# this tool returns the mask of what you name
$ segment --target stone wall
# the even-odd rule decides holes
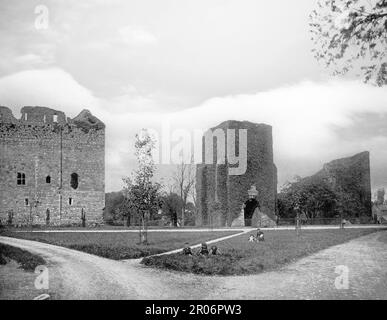
[[[87,222],[102,222],[102,211],[105,205],[104,176],[105,132],[103,123],[97,119],[87,110],[83,110],[79,116],[73,119],[67,118],[63,112],[43,107],[24,107],[21,111],[21,119],[13,118],[12,111],[5,107],[0,107],[0,218],[4,224],[7,220],[9,212],[13,212],[13,224],[45,224],[47,208],[50,212],[50,225],[81,223],[81,210],[85,210]],[[71,176],[75,172],[78,176],[78,186],[74,189],[71,185]],[[18,184],[18,172],[25,175],[25,184]]]
[[[344,209],[348,217],[371,217],[372,215],[370,165],[370,157],[369,152],[363,152],[350,157],[334,160],[324,165],[322,170],[315,174],[327,181],[332,185],[334,191],[344,196],[346,204]],[[356,204],[354,208],[351,207],[352,204]]]
[[[257,199],[260,203],[261,209],[266,215],[275,220],[276,206],[277,182],[277,173],[276,168],[273,162],[273,153],[272,130],[271,126],[264,124],[257,124],[246,121],[226,121],[211,129],[213,131],[219,128],[225,132],[226,140],[227,145],[226,129],[235,129],[236,135],[236,147],[239,143],[238,129],[247,129],[247,169],[245,173],[241,175],[230,175],[228,169],[232,166],[227,162],[224,164],[216,164],[217,144],[217,139],[214,139],[214,164],[205,164],[204,157],[206,145],[203,138],[203,163],[198,165],[196,174],[197,184],[198,208],[199,214],[196,221],[197,225],[215,225],[222,226],[226,225],[230,226],[234,220],[239,217],[243,203],[248,199],[248,191],[254,184],[258,191]]]

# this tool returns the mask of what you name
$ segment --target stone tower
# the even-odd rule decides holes
[[[82,209],[86,217],[86,223],[102,221],[102,213],[105,203],[104,179],[105,125],[87,110],[83,110],[78,116],[72,119],[66,117],[63,112],[43,107],[22,107],[20,119],[16,119],[8,107],[0,107],[0,218],[3,224],[9,221],[13,224],[43,224],[58,225],[81,224]]]
[[[198,225],[231,226],[234,220],[238,219],[241,214],[241,206],[249,199],[248,191],[254,185],[258,192],[257,199],[260,205],[261,211],[274,221],[276,212],[277,180],[277,170],[273,162],[273,154],[272,127],[265,124],[258,124],[245,121],[235,121],[231,120],[222,123],[216,127],[210,129],[212,133],[224,131],[225,140],[213,138],[213,163],[205,163],[205,155],[212,146],[206,145],[206,141],[203,137],[203,163],[197,166],[196,177],[197,181],[196,185],[197,191],[199,215],[196,222]],[[224,164],[217,163],[217,154],[219,143],[224,143],[228,147],[228,140],[227,130],[232,129],[235,131],[235,144],[236,154],[240,154],[243,151],[238,149],[240,130],[246,130],[247,135],[246,170],[243,174],[231,175],[229,170],[232,166],[227,158]]]

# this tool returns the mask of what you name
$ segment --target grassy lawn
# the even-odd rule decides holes
[[[21,268],[27,271],[34,271],[37,266],[45,264],[45,260],[39,256],[30,253],[30,252],[14,247],[4,244],[0,243],[0,265],[4,265],[8,263],[7,258],[15,261],[19,264]]]
[[[138,230],[139,228],[138,226],[134,226],[114,225],[109,225],[100,225],[95,227],[89,225],[85,227],[79,225],[75,225],[67,226],[69,225],[56,226],[52,225],[48,226],[44,225],[39,225],[27,226],[29,225],[19,227],[11,226],[6,226],[0,230],[5,231],[38,231],[43,230],[41,231],[52,230],[94,230],[92,231],[99,230],[110,230],[114,231],[121,230]],[[192,229],[211,229],[210,227],[196,226],[186,226],[182,227],[168,226],[148,226],[148,230],[152,230],[159,229],[175,231],[177,230]],[[216,229],[223,229],[227,232],[228,227],[216,227]]]
[[[187,242],[191,245],[217,238],[237,233],[234,231],[226,231],[214,232],[210,231],[192,232],[148,232],[148,245],[138,245],[139,239],[138,233],[118,232],[89,233],[75,232],[77,233],[63,232],[50,233],[38,232],[12,232],[8,231],[2,233],[2,235],[54,244],[81,251],[116,260],[124,259],[139,258],[184,247]]]
[[[294,230],[269,231],[265,231],[265,242],[253,243],[248,242],[248,238],[250,233],[239,236],[217,243],[217,246],[221,252],[221,255],[205,257],[195,255],[191,256],[185,256],[182,253],[143,258],[142,263],[149,266],[208,275],[229,275],[254,274],[277,268],[298,259],[334,245],[340,244],[350,240],[377,231],[374,229],[336,229],[332,230],[303,230],[298,238]]]

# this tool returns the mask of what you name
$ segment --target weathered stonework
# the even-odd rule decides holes
[[[321,177],[331,184],[333,190],[342,194],[345,194],[346,202],[348,204],[356,204],[354,208],[349,207],[347,204],[344,209],[347,211],[346,216],[351,217],[370,218],[372,215],[371,189],[370,166],[370,157],[369,152],[363,152],[350,157],[334,160],[324,165],[322,170],[315,174],[315,176]]]
[[[43,107],[23,107],[21,111],[22,117],[18,120],[13,116],[11,110],[5,107],[0,107],[0,218],[3,224],[13,215],[12,224],[46,224],[55,225],[80,224],[82,208],[86,215],[86,223],[102,222],[102,213],[105,203],[104,181],[105,127],[103,123],[92,115],[88,110],[84,110],[74,119],[67,118],[63,112]]]
[[[245,173],[241,175],[230,175],[228,171],[231,165],[227,162],[224,164],[216,164],[217,145],[218,141],[214,138],[214,164],[205,164],[205,141],[203,138],[203,163],[197,165],[196,180],[199,213],[196,222],[197,225],[231,226],[235,219],[234,226],[239,220],[244,221],[241,217],[241,210],[242,206],[248,198],[248,191],[254,184],[258,191],[257,199],[259,203],[262,212],[273,221],[275,221],[277,188],[277,171],[273,161],[272,127],[265,124],[257,124],[246,121],[227,121],[210,130],[220,129],[224,130],[227,144],[226,129],[235,129],[236,147],[239,143],[238,129],[247,129],[247,169]]]

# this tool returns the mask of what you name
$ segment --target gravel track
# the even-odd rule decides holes
[[[48,263],[50,279],[50,291],[56,293],[54,298],[63,299],[387,299],[387,273],[385,267],[387,263],[387,231],[380,231],[321,251],[276,270],[255,275],[241,276],[203,276],[162,270],[146,267],[140,264],[140,259],[121,261],[116,261],[53,245],[33,241],[4,237],[0,237],[0,242],[24,249],[42,256]],[[341,265],[347,266],[349,273],[349,288],[340,290],[335,288],[335,278],[339,276],[334,269]]]

